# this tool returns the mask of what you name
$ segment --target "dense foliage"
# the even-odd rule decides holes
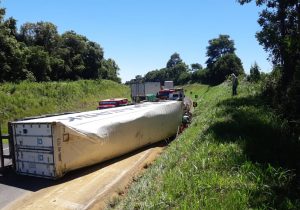
[[[5,9],[0,7],[0,82],[14,82],[23,80],[36,81],[51,81],[66,80],[89,79],[107,79],[120,82],[118,75],[119,68],[113,59],[104,59],[104,52],[100,45],[73,31],[68,31],[60,35],[57,30],[57,27],[52,23],[48,22],[26,23],[21,26],[19,31],[17,28],[15,19],[11,18],[5,19]]]
[[[256,62],[250,67],[250,74],[248,78],[249,81],[254,82],[258,82],[261,78],[260,68]]]
[[[157,70],[150,71],[143,77],[139,75],[136,76],[136,78],[128,82],[146,81],[147,82],[160,82],[163,84],[164,81],[171,80],[177,85],[184,84],[190,80],[189,67],[181,59],[179,54],[175,52],[176,53],[172,54],[166,65],[166,68],[164,68]]]
[[[259,6],[264,6],[264,8],[260,14],[258,22],[262,28],[256,35],[259,42],[270,54],[270,58],[275,66],[275,71],[268,80],[266,84],[265,92],[274,106],[289,119],[291,125],[300,131],[300,4],[299,0],[259,0],[255,2]],[[251,0],[238,0],[242,4],[251,2]]]

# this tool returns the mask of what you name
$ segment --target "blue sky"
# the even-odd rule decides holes
[[[69,30],[73,30],[77,33],[85,36],[90,40],[99,43],[104,50],[104,57],[114,59],[120,68],[120,76],[123,82],[128,81],[138,75],[144,75],[149,71],[165,67],[171,55],[175,52],[179,53],[184,62],[188,64],[199,63],[205,67],[206,55],[206,48],[210,39],[216,38],[221,34],[227,34],[235,41],[236,53],[241,59],[246,73],[248,73],[251,65],[256,61],[264,72],[271,72],[271,64],[267,60],[267,54],[258,43],[255,37],[255,33],[260,30],[257,20],[260,9],[253,4],[240,5],[234,0],[84,0],[2,0],[1,7],[6,7],[6,18],[13,16],[17,21],[18,27],[27,22],[49,21],[56,25],[60,34]]]

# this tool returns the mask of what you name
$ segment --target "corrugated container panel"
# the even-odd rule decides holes
[[[20,161],[16,161],[16,169],[19,174],[35,176],[47,178],[55,178],[55,169],[53,164],[47,164],[31,162]]]
[[[20,161],[38,163],[53,164],[54,162],[53,151],[49,151],[33,150],[28,150],[20,149],[16,151],[16,160]]]
[[[15,129],[15,135],[28,136],[51,136],[52,132],[51,128],[51,124],[49,123],[44,124],[38,123],[24,123],[22,124],[18,124],[14,127]]]
[[[17,147],[20,148],[34,148],[47,149],[51,149],[53,146],[52,136],[21,136],[17,135],[15,138],[15,142]]]

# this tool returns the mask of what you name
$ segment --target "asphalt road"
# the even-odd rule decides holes
[[[138,150],[109,161],[74,171],[70,172],[58,180],[51,180],[40,178],[27,176],[17,175],[11,167],[7,167],[4,171],[0,173],[0,209],[25,209],[23,210],[39,209],[102,209],[113,193],[120,192],[121,186],[125,187],[130,181],[135,173],[149,165],[162,150],[166,143],[158,143]]]
[[[27,190],[21,188],[15,187],[18,185],[13,185],[9,184],[10,182],[8,178],[9,177],[13,178],[15,176],[11,168],[7,167],[8,166],[10,166],[12,163],[10,159],[4,159],[4,166],[6,166],[6,167],[3,171],[0,172],[0,209],[1,209],[10,202],[15,199],[27,192]],[[7,144],[3,144],[3,153],[4,155],[8,155],[9,153],[9,145]]]

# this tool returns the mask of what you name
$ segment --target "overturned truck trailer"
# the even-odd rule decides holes
[[[17,173],[54,179],[61,177],[69,171],[98,163],[121,155],[141,147],[167,138],[175,134],[182,119],[183,106],[181,101],[166,101],[165,102],[145,103],[129,106],[105,110],[100,110],[48,117],[11,122],[11,129],[15,152],[15,169]]]

